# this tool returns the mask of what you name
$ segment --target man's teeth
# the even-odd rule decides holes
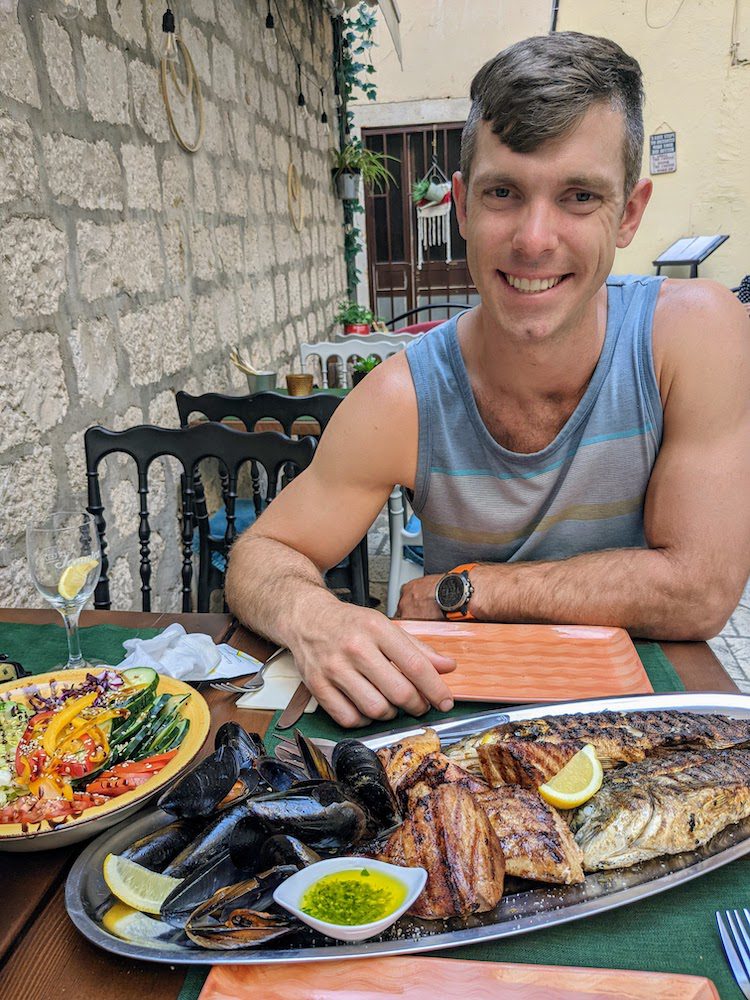
[[[509,284],[516,289],[522,292],[536,292],[545,291],[553,287],[561,281],[562,277],[556,277],[541,279],[535,279],[519,278],[506,273],[504,275]]]

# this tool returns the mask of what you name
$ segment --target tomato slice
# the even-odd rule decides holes
[[[179,752],[179,748],[160,754],[156,754],[143,760],[126,762],[116,765],[112,770],[119,774],[142,773],[140,772],[154,773],[161,769]]]
[[[139,786],[161,770],[174,756],[179,751],[176,749],[171,751],[154,755],[141,761],[120,763],[108,770],[102,772],[86,789],[90,793],[114,797],[125,793]]]

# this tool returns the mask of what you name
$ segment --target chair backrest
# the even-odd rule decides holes
[[[393,336],[416,335],[424,333],[444,323],[444,319],[419,322],[399,328],[393,332]]]
[[[466,302],[462,303],[456,302],[432,302],[411,309],[404,313],[399,315],[388,321],[386,325],[398,333],[403,329],[399,325],[402,321],[408,320],[426,311],[431,317],[433,312],[437,310],[445,310],[449,313],[457,310],[462,311],[472,308],[471,304]],[[442,318],[439,323],[446,322]],[[412,329],[411,324],[407,329]],[[423,325],[418,322],[416,325]]]
[[[230,417],[235,417],[244,424],[247,431],[254,431],[258,421],[264,418],[272,418],[281,424],[285,434],[291,436],[294,423],[302,417],[312,417],[319,425],[322,433],[343,397],[328,393],[318,393],[307,396],[288,396],[270,391],[242,396],[235,396],[217,393],[208,393],[196,396],[180,390],[175,395],[181,426],[187,426],[191,413],[201,413],[211,421],[220,421]]]
[[[373,354],[382,361],[401,350],[406,345],[398,339],[389,335],[380,338],[372,337],[363,338],[347,337],[339,341],[329,342],[304,343],[300,345],[300,359],[303,370],[307,370],[307,359],[313,356],[320,357],[324,389],[328,387],[327,362],[332,358],[337,359],[339,364],[339,379],[341,385],[351,385],[351,381],[347,376],[347,362],[352,358],[363,358]]]
[[[140,565],[142,607],[144,611],[151,611],[151,576],[149,490],[149,468],[156,458],[167,456],[176,459],[182,467],[181,486],[182,516],[181,546],[182,550],[182,611],[190,611],[193,575],[193,538],[199,517],[207,517],[204,504],[196,504],[196,472],[201,461],[207,458],[217,458],[225,477],[224,499],[226,511],[225,547],[227,551],[236,537],[235,512],[238,477],[243,464],[253,461],[265,469],[267,476],[266,504],[275,497],[280,473],[288,474],[290,464],[300,472],[312,462],[317,440],[308,436],[295,440],[274,432],[249,433],[229,428],[219,423],[209,422],[192,427],[176,429],[142,425],[121,431],[112,431],[99,426],[89,428],[84,435],[88,481],[88,509],[96,521],[102,552],[102,572],[95,591],[95,609],[110,609],[106,529],[99,477],[99,465],[107,455],[123,452],[135,461],[138,476]],[[206,581],[211,555],[207,546],[208,530],[200,531],[199,573]]]
[[[390,551],[389,570],[386,605],[386,615],[391,618],[395,614],[403,584],[410,580],[421,577],[424,572],[423,568],[406,559],[403,546],[421,546],[423,542],[421,526],[415,531],[407,530],[408,512],[408,504],[402,487],[397,485],[393,490],[388,501]]]

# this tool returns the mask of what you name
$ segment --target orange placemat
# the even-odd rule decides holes
[[[653,688],[631,639],[623,628],[574,625],[525,625],[470,622],[397,621],[405,631],[429,644],[439,652],[452,656],[458,663],[458,669],[443,678],[456,699],[467,701],[496,701],[510,704],[653,693]]]

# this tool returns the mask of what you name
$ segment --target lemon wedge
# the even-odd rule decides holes
[[[603,781],[603,770],[592,744],[587,744],[571,758],[565,766],[547,782],[538,787],[540,794],[547,803],[561,809],[570,809],[582,805],[598,791]]]
[[[108,854],[103,865],[103,877],[110,891],[122,902],[143,913],[159,914],[162,903],[167,897],[183,880],[153,872],[131,860],[114,854]]]
[[[105,913],[102,919],[103,927],[112,934],[125,940],[133,942],[149,942],[168,938],[174,934],[174,929],[164,922],[147,915],[121,902],[117,902]]]
[[[65,600],[71,600],[75,598],[85,584],[89,572],[99,565],[99,560],[84,556],[74,560],[66,566],[61,575],[58,585],[58,592]]]

